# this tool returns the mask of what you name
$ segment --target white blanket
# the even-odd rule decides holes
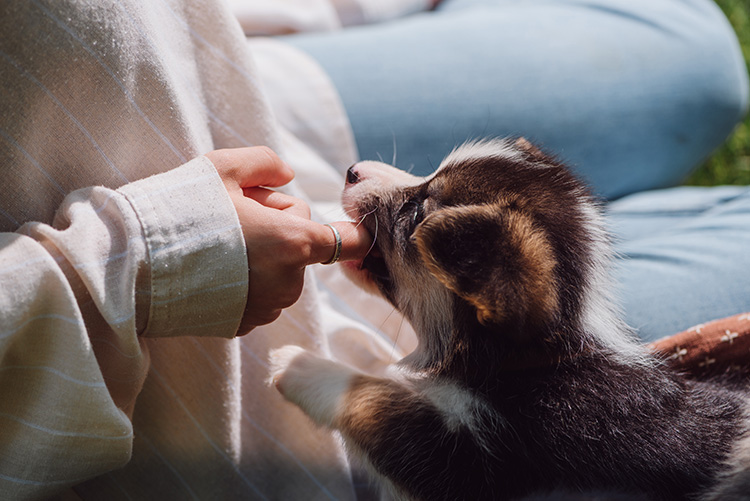
[[[251,35],[271,35],[315,31],[331,31],[343,26],[378,22],[398,17],[429,8],[436,1],[432,0],[229,0],[230,7],[238,18],[246,34]]]

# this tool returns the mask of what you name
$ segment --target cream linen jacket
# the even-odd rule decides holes
[[[313,63],[307,62],[309,80],[321,81],[334,135],[319,133],[328,143],[319,151],[279,127],[262,87],[273,74],[274,57],[259,58],[266,71],[256,67],[239,24],[224,3],[205,0],[66,0],[10,0],[0,3],[0,231],[0,357],[0,499],[41,499],[68,491],[86,499],[346,499],[354,496],[348,465],[337,438],[316,427],[265,384],[268,349],[291,343],[374,370],[399,353],[375,327],[396,334],[402,324],[388,307],[353,290],[334,267],[309,269],[302,298],[276,322],[239,338],[234,337],[247,296],[247,260],[237,216],[210,161],[200,155],[219,147],[270,145],[299,172],[288,192],[307,198],[319,219],[340,218],[338,199],[342,170],[355,156],[351,135],[336,97]]]

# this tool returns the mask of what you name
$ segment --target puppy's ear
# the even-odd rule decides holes
[[[491,205],[454,207],[441,210],[430,215],[419,225],[414,236],[421,256],[429,270],[448,288],[475,307],[478,320],[483,324],[506,322],[541,324],[557,311],[558,303],[555,275],[556,260],[546,235],[529,216],[509,205]]]
[[[543,161],[548,160],[548,156],[543,153],[540,149],[535,146],[524,137],[519,137],[514,143],[516,147],[520,150],[537,159]]]

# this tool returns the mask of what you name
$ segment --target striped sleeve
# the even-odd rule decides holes
[[[233,337],[245,305],[247,290],[247,264],[244,243],[237,217],[214,167],[202,156],[174,170],[123,186],[117,191],[94,187],[74,192],[67,196],[52,226],[36,223],[26,224],[15,233],[0,233],[0,380],[0,492],[14,499],[39,498],[127,464],[132,452],[133,432],[129,417],[149,367],[143,336],[195,335]]]

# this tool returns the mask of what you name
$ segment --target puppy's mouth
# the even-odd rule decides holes
[[[390,273],[383,254],[378,244],[378,226],[377,217],[373,212],[369,212],[354,218],[360,220],[373,237],[373,242],[372,246],[366,255],[362,260],[345,262],[350,271],[354,272],[367,282],[378,284],[382,284],[391,280]]]
[[[376,243],[374,243],[372,248],[370,251],[360,263],[360,268],[368,271],[373,279],[377,281],[383,281],[390,280],[390,276],[388,268],[381,252]]]

